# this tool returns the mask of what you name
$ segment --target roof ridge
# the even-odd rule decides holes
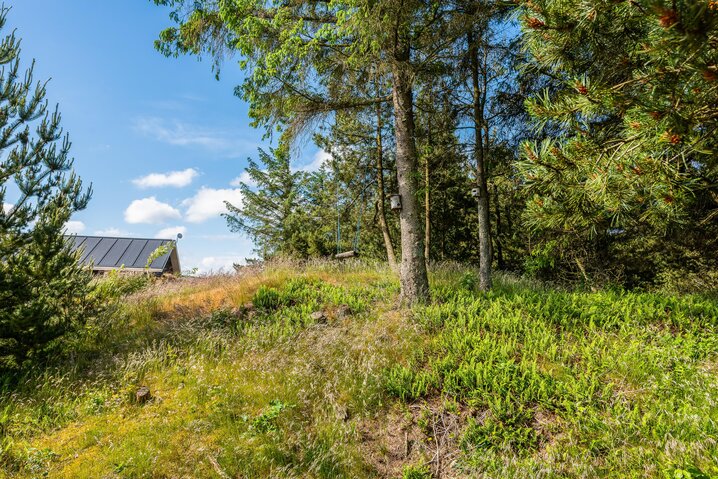
[[[118,239],[141,240],[149,240],[172,241],[176,241],[176,239],[162,238],[152,238],[140,237],[118,236],[91,235],[75,234],[66,234],[62,237],[70,238],[74,237],[83,238],[97,238]]]

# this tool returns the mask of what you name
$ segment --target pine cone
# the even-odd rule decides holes
[[[664,9],[659,19],[660,25],[664,28],[669,28],[678,22],[678,15],[676,11],[672,9]]]
[[[527,20],[527,26],[532,29],[542,29],[546,27],[546,24],[541,20],[535,17],[532,17]]]

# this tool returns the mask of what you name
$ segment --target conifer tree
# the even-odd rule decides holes
[[[3,38],[0,47],[0,151],[3,159],[0,165],[0,292],[0,366],[17,366],[85,320],[88,306],[85,300],[91,276],[81,269],[62,234],[72,212],[85,208],[91,192],[83,189],[81,182],[72,171],[73,160],[69,157],[70,143],[62,131],[60,113],[47,111],[45,83],[34,83],[32,66],[23,73],[20,67],[19,42],[12,33]],[[0,11],[0,30],[4,29],[7,9]]]
[[[437,53],[449,47],[442,35],[445,24],[450,17],[440,3],[410,0],[405,2],[385,1],[291,2],[248,0],[217,2],[210,0],[153,0],[158,4],[173,6],[172,18],[179,25],[162,31],[157,47],[164,54],[209,54],[216,58],[231,50],[241,55],[240,65],[248,72],[245,82],[236,91],[250,103],[250,113],[256,125],[293,131],[324,115],[339,111],[363,108],[390,101],[393,105],[398,187],[403,202],[400,214],[401,246],[401,296],[409,303],[426,301],[429,295],[421,216],[416,195],[418,188],[416,174],[418,170],[413,99],[414,83],[418,72],[431,68]],[[371,79],[372,72],[380,72],[391,79],[391,97],[357,97],[356,85]]]
[[[246,170],[248,180],[240,183],[239,187],[242,194],[242,205],[234,205],[225,201],[228,213],[223,215],[232,231],[245,233],[256,244],[256,252],[266,259],[279,255],[294,255],[305,256],[307,247],[301,239],[301,234],[305,225],[300,224],[300,209],[302,194],[303,173],[291,170],[289,149],[285,144],[267,153],[259,148],[259,161],[249,158]]]
[[[375,108],[358,112],[342,113],[336,115],[333,125],[315,137],[315,142],[332,155],[332,170],[338,218],[339,223],[360,224],[361,244],[357,245],[362,255],[377,256],[387,260],[393,270],[396,266],[396,260],[393,239],[396,235],[396,217],[389,212],[387,199],[389,188],[394,191],[396,187],[393,177],[393,157],[386,147],[393,141],[390,128],[386,127],[387,110],[386,105],[377,104]],[[351,243],[342,246],[346,249]]]
[[[692,236],[705,253],[715,235],[718,215],[718,27],[718,7],[711,0],[638,0],[627,2],[529,0],[523,3],[523,26],[535,69],[551,77],[554,87],[527,102],[528,109],[550,137],[541,143],[526,143],[521,170],[530,195],[527,219],[551,241],[584,245],[607,261],[611,245],[635,239],[655,238],[659,244],[685,244],[684,239]]]

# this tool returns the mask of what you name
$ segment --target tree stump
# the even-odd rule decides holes
[[[135,399],[137,404],[143,404],[150,400],[152,396],[151,395],[150,389],[146,386],[141,386],[137,391],[135,395]]]

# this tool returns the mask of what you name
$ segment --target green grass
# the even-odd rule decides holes
[[[718,477],[718,330],[718,303],[698,296],[675,296],[646,293],[559,291],[508,276],[499,277],[491,294],[477,293],[475,271],[456,265],[443,265],[431,273],[434,303],[407,311],[397,306],[398,282],[385,267],[356,263],[318,263],[309,265],[278,265],[237,278],[227,277],[154,285],[109,307],[106,317],[70,343],[73,350],[44,367],[4,383],[0,400],[0,477],[122,478],[161,477],[303,477],[320,478],[391,477]],[[141,384],[151,388],[153,399],[138,405],[132,398]],[[135,291],[136,284],[105,286],[103,294]],[[314,311],[324,311],[327,321],[314,322]]]

